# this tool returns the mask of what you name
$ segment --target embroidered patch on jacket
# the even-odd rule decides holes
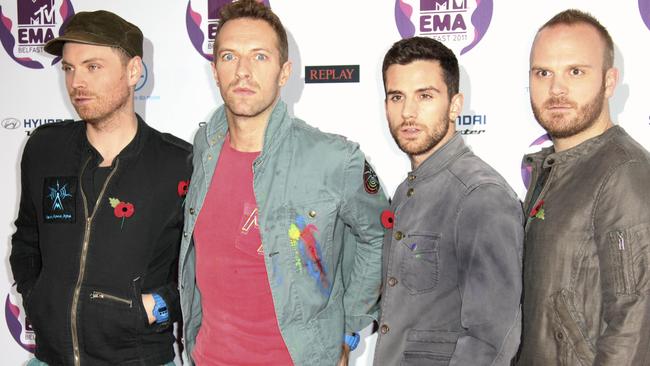
[[[77,184],[77,177],[73,176],[63,177],[45,177],[43,187],[43,212],[44,222],[49,223],[76,223],[76,218],[75,212],[76,208]]]
[[[375,194],[379,191],[380,187],[380,183],[378,178],[376,174],[373,169],[367,161],[365,161],[364,168],[363,177],[364,183],[364,187],[367,193],[371,194]]]
[[[291,246],[294,252],[294,261],[297,272],[302,273],[304,266],[309,274],[315,281],[318,287],[323,295],[329,296],[331,290],[327,275],[326,267],[322,257],[320,244],[314,235],[319,229],[313,224],[307,224],[305,217],[301,215],[297,215],[294,223],[291,224],[288,232],[290,240]]]

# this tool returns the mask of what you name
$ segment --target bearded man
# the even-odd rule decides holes
[[[592,16],[577,10],[567,10],[556,15],[540,28],[533,43],[530,59],[530,78],[531,104],[536,119],[552,138],[553,146],[524,157],[524,164],[533,171],[525,203],[527,215],[524,264],[524,326],[519,365],[650,365],[650,344],[647,336],[650,332],[650,273],[648,265],[650,250],[650,192],[647,187],[650,176],[650,155],[620,127],[613,124],[607,100],[613,95],[618,76],[614,63],[614,44],[607,30]]]
[[[459,65],[453,52],[435,39],[415,37],[396,42],[385,56],[383,64],[386,113],[391,133],[397,144],[409,157],[413,169],[394,194],[390,211],[384,215],[384,223],[389,229],[384,237],[383,268],[383,285],[379,333],[374,361],[376,365],[508,365],[518,349],[520,332],[521,260],[523,240],[523,214],[520,202],[503,178],[491,167],[471,152],[455,128],[456,118],[462,112],[463,96],[459,91]]]

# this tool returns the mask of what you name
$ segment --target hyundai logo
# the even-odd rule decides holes
[[[1,123],[3,128],[12,130],[15,129],[19,128],[21,124],[20,120],[16,118],[4,118]]]

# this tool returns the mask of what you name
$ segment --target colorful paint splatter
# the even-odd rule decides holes
[[[304,266],[308,273],[316,282],[322,293],[327,296],[330,294],[330,286],[327,275],[325,264],[322,260],[322,255],[319,242],[314,235],[319,229],[313,224],[307,224],[304,216],[297,215],[294,223],[291,224],[288,233],[290,240],[291,246],[294,252],[294,261],[297,273],[302,273]]]

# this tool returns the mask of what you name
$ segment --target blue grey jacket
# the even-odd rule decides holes
[[[253,164],[255,195],[259,211],[259,227],[270,285],[280,331],[295,365],[334,365],[339,358],[345,332],[361,330],[375,319],[380,288],[382,237],[384,232],[380,220],[380,214],[388,204],[376,177],[356,144],[347,141],[342,137],[324,133],[288,115],[286,105],[280,100],[273,111],[266,129],[262,151]],[[194,169],[186,203],[186,218],[180,256],[180,291],[184,325],[185,359],[190,358],[201,323],[201,295],[195,282],[195,251],[192,234],[212,178],[227,129],[225,110],[222,106],[197,133],[194,142]],[[306,242],[300,239],[306,230],[314,235],[323,270],[305,253]]]
[[[415,169],[397,189],[391,205],[395,215],[394,228],[385,235],[383,266],[384,286],[381,303],[381,318],[374,362],[378,365],[509,365],[517,350],[521,328],[520,305],[522,274],[523,215],[520,201],[502,177],[488,165],[472,153],[458,133],[454,137]]]

